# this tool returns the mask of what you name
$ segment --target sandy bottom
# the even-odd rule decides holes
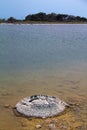
[[[16,81],[14,80],[2,82],[0,85],[0,130],[36,130],[38,124],[41,125],[41,130],[51,130],[49,129],[58,130],[87,130],[87,85],[87,73],[83,72],[75,73],[77,72],[72,73],[70,72],[60,76],[58,75],[52,75],[38,76],[38,78],[33,78],[30,80],[20,81]],[[31,118],[27,118],[16,115],[15,114],[13,111],[12,107],[14,107],[16,103],[22,99],[22,98],[33,95],[35,94],[41,94],[52,95],[58,97],[68,103],[71,104],[71,108],[70,108],[60,115],[55,117],[43,119]]]

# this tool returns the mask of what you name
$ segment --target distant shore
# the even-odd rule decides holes
[[[9,17],[8,19],[0,19],[0,23],[6,23],[21,24],[87,24],[87,18],[79,16],[70,15],[66,14],[59,14],[53,13],[47,14],[43,12],[41,12],[34,14],[30,14],[24,17],[26,18],[22,19],[17,19],[13,17]]]
[[[40,22],[36,21],[20,21],[18,22],[0,22],[0,24],[87,24],[87,22],[49,22],[45,21],[47,22],[39,21]]]

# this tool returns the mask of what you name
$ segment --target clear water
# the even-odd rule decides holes
[[[78,24],[78,25],[73,24],[65,25],[67,24],[51,25],[7,25],[1,24],[0,27],[0,102],[1,106],[5,106],[3,105],[8,104],[15,105],[17,101],[25,96],[29,96],[35,94],[46,94],[51,95],[58,96],[67,101],[71,100],[72,102],[76,102],[80,101],[82,106],[84,104],[85,108],[82,108],[81,112],[78,112],[78,118],[79,114],[83,119],[86,124],[86,105],[85,107],[87,96],[86,97],[87,87],[87,26],[86,24],[82,25]],[[5,113],[6,115],[6,110],[3,110],[2,114],[3,120],[2,119],[0,119],[2,123],[1,127],[3,130],[7,130],[12,126],[10,125],[6,125],[5,117],[4,119],[3,114]],[[6,120],[12,120],[11,124],[15,126],[14,127],[14,130],[17,129],[19,130],[19,127],[14,125],[14,121],[14,117],[8,113],[7,116]],[[4,120],[5,124],[3,121]],[[4,127],[6,126],[7,128]]]
[[[79,64],[85,62],[87,62],[87,25],[39,25],[0,25],[0,71],[2,74],[6,74],[9,76],[14,76],[15,73],[16,75],[21,72],[28,72],[32,73],[32,72],[44,69],[44,70],[48,71],[49,68],[51,71],[56,68],[59,70],[65,68],[67,69],[68,67]]]

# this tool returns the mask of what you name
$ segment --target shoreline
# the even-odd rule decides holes
[[[52,23],[52,25],[65,24],[87,24],[87,22],[44,22],[40,21],[42,22],[32,21],[27,21],[29,22],[25,21],[26,22],[21,21],[23,22],[1,22],[0,24],[18,24],[18,25],[22,24],[35,25],[33,24],[38,25],[51,25]]]

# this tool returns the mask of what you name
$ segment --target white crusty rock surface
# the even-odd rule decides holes
[[[16,104],[16,110],[20,113],[28,117],[39,117],[44,118],[54,116],[59,114],[64,111],[64,110],[68,105],[68,104],[57,98],[53,96],[39,95],[33,95],[35,96],[27,97],[25,98]]]

